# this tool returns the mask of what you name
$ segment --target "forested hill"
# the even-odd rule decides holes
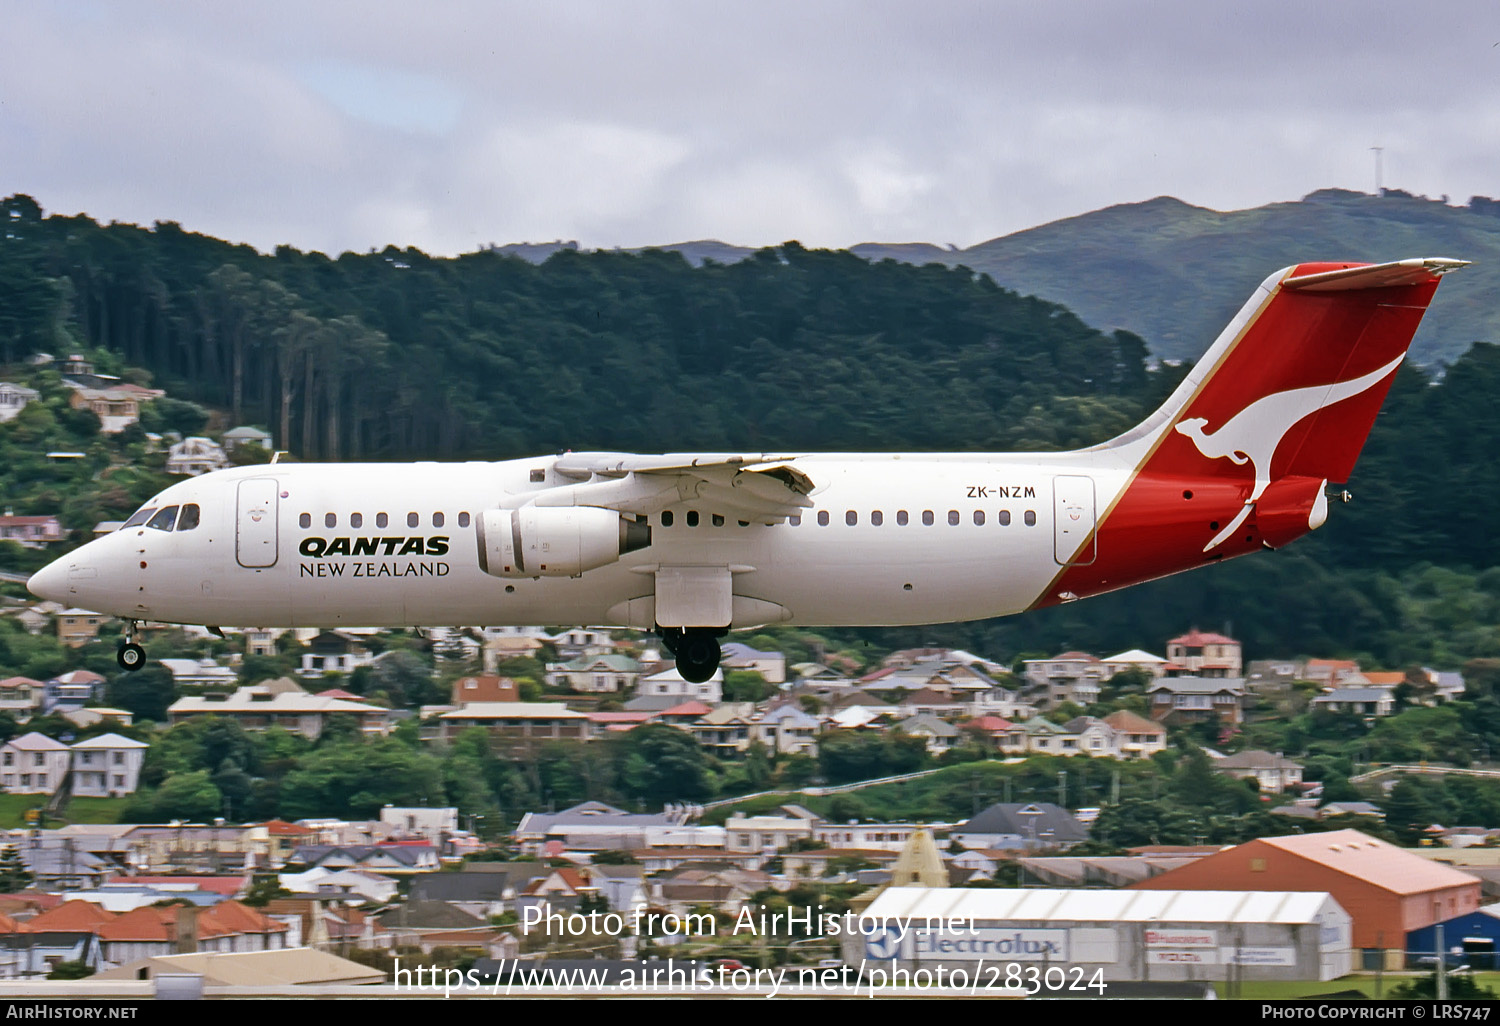
[[[15,363],[31,352],[97,345],[148,371],[174,395],[229,411],[232,421],[261,423],[300,458],[498,458],[564,449],[689,450],[969,450],[1064,447],[1098,440],[1125,428],[1174,383],[1175,371],[1154,382],[1142,341],[1128,334],[1104,335],[1055,304],[1016,295],[965,269],[868,262],[844,252],[807,251],[793,242],[731,265],[692,266],[679,255],[559,252],[541,265],[489,252],[439,260],[410,249],[331,258],[282,248],[269,257],[160,222],[151,229],[40,215],[33,202],[19,196],[3,202],[8,228],[0,247],[0,361]]]
[[[162,222],[147,228],[49,216],[27,197],[11,197],[0,204],[0,374],[57,396],[61,388],[25,364],[30,353],[92,351],[104,372],[124,373],[273,432],[277,445],[306,460],[499,458],[565,449],[682,450],[1050,450],[1098,442],[1134,424],[1172,389],[1183,367],[1148,368],[1147,347],[1135,334],[1095,330],[1063,307],[1008,291],[968,268],[880,261],[786,244],[735,263],[694,265],[677,253],[555,253],[541,264],[489,251],[441,260],[409,249],[334,258],[284,248],[268,256]],[[1413,365],[1402,369],[1351,483],[1356,503],[1334,509],[1328,527],[1290,549],[1056,610],[963,630],[953,641],[995,652],[1151,646],[1188,624],[1235,624],[1256,651],[1377,652],[1386,662],[1500,656],[1500,573],[1489,521],[1500,504],[1500,346],[1477,344],[1439,377]],[[19,512],[52,512],[64,499],[62,469],[38,463],[38,452],[86,447],[82,438],[44,436],[18,420],[0,430],[0,493]],[[129,510],[124,496],[80,500],[72,531]],[[1454,288],[1473,268],[1452,276],[1439,292],[1430,321],[1450,317]],[[943,628],[902,634],[896,644],[943,641]],[[1425,562],[1452,568],[1433,577]]]
[[[1283,266],[1304,261],[1343,260],[1378,262],[1415,257],[1448,256],[1472,261],[1475,265],[1444,284],[1441,312],[1425,320],[1413,348],[1413,361],[1426,365],[1451,362],[1474,341],[1500,341],[1500,306],[1492,300],[1500,291],[1500,202],[1479,196],[1460,207],[1391,189],[1381,196],[1329,188],[1299,200],[1226,213],[1194,206],[1170,197],[1113,206],[986,241],[966,249],[941,247],[926,243],[856,245],[850,251],[870,259],[967,266],[990,275],[999,285],[1066,305],[1088,323],[1104,329],[1124,328],[1143,337],[1156,357],[1194,360],[1213,340],[1262,279]],[[713,240],[668,246],[694,261],[741,259],[752,251]],[[500,248],[538,261],[567,243]]]

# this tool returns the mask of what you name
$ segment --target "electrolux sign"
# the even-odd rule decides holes
[[[919,960],[972,960],[1001,958],[1014,961],[1068,962],[1069,930],[1012,928],[979,928],[960,934],[921,930],[914,931],[912,943],[913,957]]]

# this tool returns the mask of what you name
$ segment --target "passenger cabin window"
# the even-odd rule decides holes
[[[879,509],[871,512],[870,517],[870,521],[873,526],[881,526],[883,523],[883,513]]]
[[[406,520],[408,528],[418,528],[420,521],[419,515],[414,512],[409,512]]]
[[[143,507],[134,514],[122,525],[122,529],[139,526],[145,523],[155,511],[157,507]]]
[[[445,515],[441,512],[435,512],[432,516],[432,523],[435,528],[442,528],[445,524]]]
[[[362,528],[363,522],[362,514],[357,512],[350,515],[350,527],[356,529]]]
[[[925,510],[922,514],[922,523],[926,526],[932,526],[934,523],[934,513],[930,510]]]
[[[948,522],[950,526],[957,526],[960,522],[960,515],[958,511],[954,510],[950,510],[948,513]]]
[[[900,526],[905,526],[908,524],[909,520],[908,512],[904,510],[898,510],[896,516],[897,524]]]
[[[845,520],[847,526],[856,526],[858,522],[858,515],[856,511],[851,510],[846,512]]]
[[[326,528],[335,528],[337,525],[337,515],[331,512],[325,514],[324,520]]]
[[[985,523],[985,513],[981,510],[975,510],[973,514],[973,521],[976,526],[983,526]]]
[[[826,510],[820,510],[817,515],[817,521],[820,526],[827,526],[829,523],[829,512]]]
[[[179,507],[173,504],[161,509],[148,521],[146,527],[169,532],[173,530]]]
[[[672,511],[668,510],[661,513],[661,525],[664,527],[669,527],[673,526],[674,520],[674,515]]]
[[[299,526],[304,529],[310,528],[311,524],[311,514],[304,512],[299,515]]]
[[[200,524],[200,507],[196,504],[187,504],[182,507],[182,511],[176,529],[178,531],[192,530]]]
[[[791,526],[800,526],[802,518],[798,515],[795,515],[788,518],[788,524]]]
[[[381,512],[376,514],[376,524],[377,528],[382,529],[386,528],[389,523],[389,519],[388,514]]]
[[[712,514],[711,519],[712,525],[716,527],[722,527],[725,523],[725,519],[723,515],[717,514]]]
[[[1011,522],[1011,514],[1009,510],[1002,510],[997,513],[997,521],[1002,526],[1009,526]]]
[[[1031,510],[1027,510],[1024,515],[1024,520],[1026,527],[1035,526],[1037,520],[1035,511]]]
[[[470,524],[470,514],[467,512],[460,512],[458,519],[458,526],[461,528],[467,528]]]
[[[688,527],[697,527],[699,523],[699,513],[695,510],[689,510],[687,513],[686,522]]]

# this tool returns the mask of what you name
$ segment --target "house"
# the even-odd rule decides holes
[[[1047,705],[1055,706],[1067,701],[1086,707],[1099,701],[1101,682],[1108,680],[1117,670],[1090,654],[1077,651],[1069,651],[1047,659],[1025,661],[1024,676],[1030,687],[1045,689]]]
[[[72,793],[78,797],[118,797],[135,793],[138,784],[140,771],[149,745],[110,732],[72,744]]]
[[[1218,677],[1174,676],[1168,675],[1157,680],[1148,690],[1152,718],[1160,722],[1195,722],[1215,718],[1224,723],[1240,723],[1243,719],[1244,682],[1241,678]]]
[[[539,638],[527,635],[514,634],[487,635],[483,648],[483,669],[485,674],[495,674],[502,663],[515,658],[526,657],[535,657],[543,647],[543,643]]]
[[[1275,793],[1286,790],[1302,782],[1303,766],[1278,754],[1260,750],[1251,750],[1220,759],[1215,764],[1215,769],[1237,779],[1255,778],[1261,791]]]
[[[24,516],[15,515],[8,507],[0,518],[0,540],[14,541],[28,548],[43,548],[49,544],[62,540],[64,535],[59,518],[54,515]]]
[[[724,703],[704,714],[691,725],[691,731],[698,742],[712,753],[718,755],[733,755],[745,752],[755,738],[754,703],[745,702],[741,703]],[[650,717],[651,713],[612,714]]]
[[[274,440],[270,432],[251,426],[239,426],[222,433],[221,442],[225,454],[232,455],[239,448],[246,445],[256,445],[268,452],[274,452]]]
[[[1323,709],[1328,711],[1353,713],[1368,717],[1381,717],[1390,715],[1394,710],[1395,701],[1394,690],[1386,687],[1341,686],[1314,699],[1311,704],[1314,709]]]
[[[66,710],[60,713],[63,717],[81,730],[100,724],[107,720],[113,721],[114,725],[123,726],[132,726],[134,715],[131,711],[112,707],[94,706],[78,709]]]
[[[164,658],[158,661],[171,672],[175,684],[180,688],[190,688],[199,689],[207,687],[232,688],[239,678],[233,669],[221,665],[211,658],[198,659]]]
[[[520,700],[518,684],[512,678],[496,675],[487,674],[474,676],[465,676],[454,681],[452,692],[452,703],[456,708],[472,703],[515,702]]]
[[[630,813],[598,801],[587,801],[556,813],[526,813],[511,836],[524,854],[538,854],[551,842],[560,842],[564,849],[582,851],[633,850],[658,846],[675,846],[686,844],[702,847],[723,847],[725,828],[690,825],[687,811],[672,806],[660,813]]]
[[[325,900],[337,900],[355,903],[383,905],[395,898],[399,889],[396,881],[387,876],[352,869],[336,870],[320,867],[301,873],[282,873],[278,878],[281,886],[296,895],[309,895]]]
[[[1149,674],[1154,678],[1164,675],[1167,659],[1139,649],[1133,649],[1103,658],[1100,662],[1111,671],[1111,676],[1125,669],[1135,669]]]
[[[726,850],[730,852],[763,852],[779,850],[799,840],[811,839],[815,828],[821,821],[819,817],[800,806],[784,805],[778,810],[780,814],[768,814],[747,816],[737,812],[730,815],[725,825]]]
[[[1126,758],[1146,758],[1167,748],[1167,731],[1158,723],[1123,708],[1110,714],[1102,720],[1113,729],[1119,737],[1118,746],[1120,756]]]
[[[143,399],[152,399],[154,395],[143,395],[141,390],[122,385],[116,385],[112,387],[98,388],[75,386],[68,402],[75,409],[89,409],[99,417],[101,431],[106,434],[116,434],[139,421],[140,405]]]
[[[936,756],[946,752],[959,740],[960,734],[959,729],[930,714],[917,714],[897,723],[894,728],[908,735],[924,739],[928,753]]]
[[[17,416],[26,405],[40,397],[40,393],[36,390],[8,382],[0,382],[0,423],[8,421]]]
[[[0,711],[6,712],[22,722],[37,714],[41,709],[45,694],[45,686],[42,682],[19,676],[0,679]]]
[[[582,693],[626,693],[634,688],[640,675],[639,663],[627,656],[614,654],[600,655],[584,655],[567,662],[547,664],[546,681],[551,687],[559,687]]]
[[[816,752],[817,736],[821,730],[821,721],[798,707],[788,704],[784,704],[753,718],[752,738],[761,742],[774,752],[791,754]]]
[[[1240,642],[1221,634],[1200,631],[1195,628],[1184,635],[1171,639],[1167,646],[1167,663],[1163,668],[1166,676],[1239,679],[1243,677],[1243,662]]]
[[[95,612],[78,608],[69,608],[57,615],[57,634],[60,642],[70,647],[80,647],[96,640],[101,626],[111,618]]]
[[[1064,754],[1075,752],[1095,757],[1120,757],[1120,752],[1118,735],[1113,727],[1103,720],[1087,716],[1080,716],[1068,721],[1063,727],[1072,738],[1064,738]],[[1070,750],[1067,743],[1070,739],[1075,744]]]
[[[216,693],[182,697],[168,708],[170,722],[174,725],[196,716],[209,714],[233,718],[246,730],[264,730],[275,725],[314,740],[321,736],[330,716],[347,715],[357,718],[363,734],[385,736],[394,727],[395,719],[391,711],[380,707],[298,691],[274,691],[263,684],[237,688],[232,694]]]
[[[638,688],[638,697],[673,698],[680,700],[696,699],[711,705],[718,705],[722,700],[723,670],[719,669],[704,683],[692,683],[685,680],[678,672],[675,666],[640,678]]]
[[[34,731],[8,741],[0,749],[0,783],[6,792],[16,794],[52,794],[62,782],[70,764],[71,752],[67,745]]]
[[[590,733],[587,714],[570,710],[562,702],[480,702],[438,715],[440,737],[450,742],[456,739],[466,730],[477,725],[488,731],[494,751],[514,754],[532,750],[537,746],[551,740],[589,740]]]
[[[721,645],[721,659],[720,666],[727,671],[746,671],[759,673],[769,684],[778,685],[785,683],[787,669],[785,655],[780,652],[763,652],[741,642],[729,642]]]
[[[334,630],[321,632],[309,642],[308,651],[303,654],[299,674],[305,677],[318,677],[330,672],[350,673],[358,667],[371,663],[374,657],[361,638],[349,632]]]
[[[1358,662],[1353,660],[1316,658],[1307,660],[1304,666],[1304,679],[1327,688],[1332,688],[1347,682],[1354,682],[1354,678],[1361,677],[1360,683],[1364,683]]]
[[[197,476],[229,466],[230,462],[223,448],[217,443],[207,437],[191,436],[171,445],[165,467],[166,473],[181,476]]]
[[[310,845],[298,848],[293,853],[291,862],[305,865],[311,868],[324,868],[333,870],[356,869],[379,875],[407,875],[437,870],[440,865],[438,851],[431,844],[350,845]]]
[[[1088,829],[1065,809],[1050,803],[997,803],[987,808],[966,822],[954,827],[950,836],[963,847],[970,849],[1040,849],[1069,846],[1088,839]]]

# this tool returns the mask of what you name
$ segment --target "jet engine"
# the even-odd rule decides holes
[[[561,507],[528,506],[517,509],[488,510],[477,518],[480,567],[487,573],[504,578],[573,577],[618,560],[622,556],[651,545],[651,526],[608,509],[583,506]]]

